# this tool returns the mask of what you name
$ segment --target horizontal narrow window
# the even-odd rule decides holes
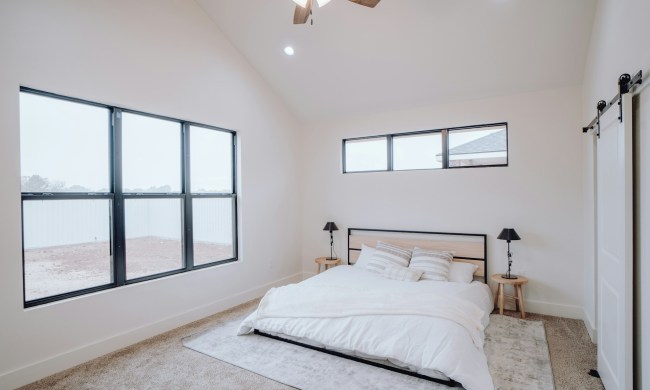
[[[503,165],[507,164],[507,130],[506,126],[496,126],[472,129],[461,129],[449,131],[449,167],[465,167],[472,166]]]
[[[62,96],[20,87],[21,174],[24,290],[24,306],[29,307],[85,294],[237,260],[237,200],[235,177],[235,132],[213,127]]]
[[[432,133],[403,136],[393,136],[393,170],[399,170],[436,169],[443,168],[442,147],[442,133]]]
[[[383,171],[388,169],[388,144],[387,137],[372,138],[353,140],[349,140],[345,142],[345,172]]]
[[[507,122],[487,125],[470,126],[383,135],[359,138],[343,139],[343,173],[382,171],[426,170],[469,167],[508,166],[508,133]]]

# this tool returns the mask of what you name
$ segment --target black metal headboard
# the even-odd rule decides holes
[[[369,242],[375,242],[380,239],[386,242],[404,246],[417,244],[426,246],[428,243],[431,248],[439,249],[456,250],[454,261],[466,262],[475,264],[479,266],[477,272],[482,273],[483,282],[487,283],[488,270],[487,263],[487,235],[483,234],[436,232],[408,231],[400,230],[369,229],[358,228],[348,228],[348,252],[347,263],[351,264],[350,259],[357,256],[361,249],[361,243],[371,246],[375,246]],[[434,240],[425,238],[428,236],[437,236],[441,238]],[[362,232],[367,234],[361,234],[355,235],[354,232]],[[445,235],[449,237],[449,241],[444,239]],[[395,236],[391,238],[390,233],[395,233]],[[368,243],[362,242],[368,239]],[[463,240],[464,236],[468,240]]]

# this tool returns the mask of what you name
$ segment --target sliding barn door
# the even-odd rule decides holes
[[[633,288],[632,268],[633,264],[633,193],[632,160],[632,94],[625,94],[622,99],[623,105],[622,123],[619,119],[619,107],[615,106],[608,110],[601,119],[601,135],[597,142],[597,235],[598,249],[597,253],[598,329],[598,371],[607,390],[632,389],[632,376]]]

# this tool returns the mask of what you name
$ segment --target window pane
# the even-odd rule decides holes
[[[125,199],[126,266],[127,280],[179,269],[183,267],[182,222],[182,215],[181,211],[182,203],[181,199]]]
[[[128,113],[123,113],[122,121],[123,185],[124,192],[160,193],[181,192],[181,123]]]
[[[37,95],[30,93],[20,92],[21,174],[23,192],[109,192],[109,135],[110,113],[108,109]]]
[[[454,130],[449,132],[449,166],[454,167],[507,164],[507,129],[504,125],[499,127],[489,127],[477,129],[459,130]]]
[[[230,259],[234,257],[233,244],[233,214],[234,200],[231,198],[205,198],[201,199],[193,198],[193,205],[194,258],[194,265],[200,265],[226,259]]]
[[[393,137],[393,170],[399,170],[422,169],[433,169],[442,168],[442,133],[430,133],[428,134]]]
[[[190,126],[190,159],[191,177],[190,177],[192,192],[199,193],[232,193],[232,151],[233,139],[230,133],[194,126]]]
[[[381,138],[375,138],[359,140],[346,141],[345,146],[345,168],[346,172],[374,171],[381,170],[387,170],[387,139],[383,137]]]
[[[25,296],[27,301],[112,283],[112,270],[110,208],[110,199],[98,199],[96,200],[51,200],[23,201],[23,208]]]

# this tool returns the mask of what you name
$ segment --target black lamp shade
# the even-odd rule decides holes
[[[497,239],[509,241],[508,242],[515,240],[519,240],[521,239],[520,237],[513,228],[504,228],[498,236]]]
[[[330,231],[328,232],[337,231],[339,230],[335,223],[333,222],[327,222],[324,228],[322,229],[325,231]]]

